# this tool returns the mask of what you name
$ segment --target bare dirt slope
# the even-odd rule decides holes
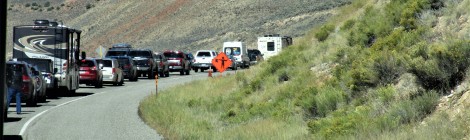
[[[120,42],[128,42],[137,47],[153,49],[157,51],[176,48],[185,50],[212,49],[220,49],[223,41],[243,40],[248,43],[250,47],[255,48],[256,37],[266,34],[278,33],[295,37],[302,36],[308,30],[322,23],[334,13],[334,8],[348,3],[352,0],[333,0],[329,1],[319,0],[280,1],[276,0],[206,0],[202,1],[190,0],[66,0],[41,0],[35,1],[42,11],[30,9],[34,6],[26,7],[28,3],[32,6],[32,2],[27,2],[20,0],[13,0],[8,2],[10,9],[8,14],[9,36],[11,41],[11,29],[14,25],[25,24],[30,24],[32,20],[39,18],[55,19],[62,20],[67,25],[83,30],[83,45],[90,53],[99,45],[108,47],[112,44]],[[45,8],[47,1],[51,6]]]

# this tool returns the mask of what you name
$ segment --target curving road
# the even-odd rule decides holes
[[[139,82],[126,82],[124,86],[116,86],[106,85],[102,88],[97,89],[82,86],[75,95],[66,97],[60,97],[56,99],[48,99],[46,103],[39,103],[37,107],[22,107],[23,114],[19,115],[15,113],[13,105],[9,108],[9,115],[4,127],[4,133],[7,139],[50,140],[62,140],[66,139],[70,140],[95,139],[123,140],[136,139],[146,140],[153,139],[164,139],[157,132],[145,124],[138,115],[138,106],[140,101],[155,91],[155,81],[152,79],[139,79]],[[163,90],[167,88],[195,80],[203,79],[207,78],[207,73],[196,73],[192,72],[191,75],[179,76],[181,75],[172,75],[167,78],[159,78],[159,90]],[[233,73],[233,71],[225,72],[226,73]]]

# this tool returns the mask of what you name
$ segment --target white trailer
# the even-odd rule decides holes
[[[276,35],[266,35],[262,37],[258,37],[258,43],[257,41],[258,46],[258,50],[260,51],[263,56],[264,59],[266,60],[273,56],[277,55],[278,54],[282,51],[282,49],[287,47],[290,45],[292,45],[292,38],[287,36],[281,36],[278,34],[274,34]]]

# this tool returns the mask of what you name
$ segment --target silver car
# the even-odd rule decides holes
[[[103,78],[103,82],[106,83],[110,83],[116,86],[117,85],[122,86],[124,83],[124,77],[122,69],[119,67],[119,63],[117,59],[109,58],[103,58],[105,59],[101,59],[97,60],[99,64],[100,67],[102,67]]]

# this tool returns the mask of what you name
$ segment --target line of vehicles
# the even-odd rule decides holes
[[[174,50],[169,50],[158,53],[148,49],[133,48],[131,44],[125,43],[114,44],[108,49],[104,58],[93,58],[87,57],[85,52],[80,52],[80,30],[65,26],[61,23],[47,20],[35,20],[33,25],[27,25],[15,26],[13,29],[13,55],[11,60],[7,62],[7,70],[20,69],[23,71],[22,100],[28,106],[36,106],[38,102],[45,102],[47,96],[56,96],[59,94],[74,94],[81,84],[100,88],[105,84],[111,84],[115,86],[123,86],[126,78],[130,81],[138,81],[139,77],[145,77],[152,80],[157,74],[160,77],[169,77],[171,72],[177,72],[181,75],[190,75],[190,71],[201,72],[210,69],[217,71],[211,62],[219,54],[214,50],[199,50],[194,55],[189,52]],[[233,63],[230,67],[233,71],[239,68],[248,68],[258,62],[263,60],[263,54],[269,57],[274,55],[284,48],[292,43],[291,37],[281,37],[277,35],[270,35],[258,38],[258,49],[247,49],[245,43],[240,41],[224,42],[222,52],[228,55]]]

